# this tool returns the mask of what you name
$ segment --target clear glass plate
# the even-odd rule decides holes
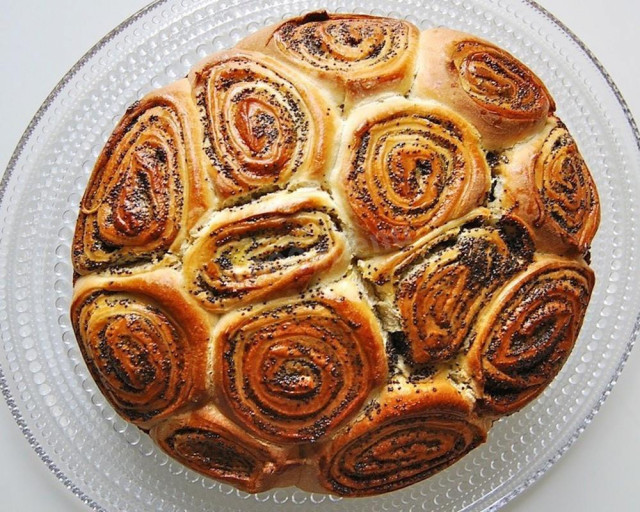
[[[84,364],[71,330],[68,314],[71,286],[70,245],[79,201],[95,159],[126,106],[150,90],[182,77],[199,58],[227,47],[258,28],[318,7],[316,0],[239,1],[167,0],[155,3],[121,25],[91,50],[64,78],[34,118],[19,145],[0,184],[0,386],[14,417],[41,459],[71,491],[96,510],[159,511],[218,511],[270,509],[291,510],[318,504],[325,510],[426,510],[437,511],[497,509],[537,479],[566,451],[592,418],[614,385],[639,329],[640,288],[634,283],[639,270],[638,212],[635,200],[640,194],[640,148],[637,128],[613,83],[587,48],[556,20],[532,2],[520,0],[382,0],[322,1],[322,6],[333,11],[351,11],[406,18],[422,28],[445,25],[487,37],[513,52],[538,73],[556,98],[559,113],[573,133],[595,177],[602,199],[603,221],[593,247],[592,258],[598,281],[579,340],[562,372],[541,397],[524,410],[495,424],[487,443],[444,472],[404,490],[374,498],[343,500],[286,488],[253,496],[195,474],[162,454],[144,434],[118,417],[99,393]]]

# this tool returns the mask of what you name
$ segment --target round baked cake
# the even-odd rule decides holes
[[[405,487],[442,470],[485,441],[492,422],[523,407],[542,392],[564,364],[576,340],[595,283],[588,252],[599,223],[599,202],[595,184],[547,89],[529,68],[505,51],[471,35],[443,28],[421,31],[406,20],[314,12],[262,30],[197,64],[187,77],[145,96],[128,109],[98,158],[81,203],[73,245],[75,284],[71,315],[78,343],[95,381],[117,413],[147,433],[169,455],[194,470],[252,493],[292,485],[311,491],[346,496],[374,495]]]

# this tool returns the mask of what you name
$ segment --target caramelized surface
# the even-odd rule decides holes
[[[575,344],[595,281],[587,262],[601,209],[594,180],[544,85],[527,66],[497,46],[467,34],[441,28],[421,32],[407,21],[369,16],[315,12],[261,30],[241,41],[236,48],[207,57],[184,78],[143,98],[126,112],[98,159],[81,203],[73,247],[75,289],[71,317],[80,348],[98,387],[120,415],[149,433],[162,450],[189,468],[252,493],[289,486],[350,497],[377,495],[414,484],[453,464],[485,440],[493,420],[521,409],[541,393],[562,367]]]

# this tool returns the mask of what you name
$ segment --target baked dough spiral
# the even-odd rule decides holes
[[[379,93],[392,91],[399,94],[405,94],[411,86],[414,74],[415,52],[419,38],[419,30],[408,21],[363,15],[353,15],[329,14],[324,11],[317,11],[298,18],[289,19],[275,28],[269,27],[239,43],[237,47],[267,52],[294,65],[322,81],[323,87],[346,109],[360,99]]]
[[[182,80],[148,95],[129,109],[109,139],[95,166],[84,195],[73,241],[73,262],[75,271],[82,275],[104,268],[148,261],[161,256],[171,248],[175,249],[183,239],[185,228],[189,228],[202,213],[211,206],[211,196],[205,187],[200,155],[193,143],[200,137],[199,125],[192,123],[196,116],[188,81]]]
[[[422,31],[405,20],[319,11],[271,25],[196,64],[185,78],[147,95],[126,112],[98,159],[83,198],[73,241],[74,291],[70,318],[82,353],[100,390],[119,414],[145,431],[167,454],[193,470],[251,493],[289,486],[347,497],[370,496],[403,488],[446,468],[484,441],[492,422],[523,407],[544,389],[566,361],[578,335],[594,284],[589,252],[601,215],[595,183],[567,127],[554,114],[554,101],[536,74],[507,52],[472,35],[441,28]]]
[[[534,247],[528,228],[519,219],[511,217],[493,218],[489,210],[481,209],[447,225],[390,258],[378,258],[364,265],[364,275],[395,303],[401,332],[402,345],[407,349],[402,355],[412,364],[425,364],[448,359],[457,354],[475,322],[476,316],[497,289],[503,286],[515,273],[525,268],[533,259]]]
[[[395,99],[366,107],[353,114],[344,132],[343,151],[335,193],[342,197],[349,213],[361,231],[360,252],[374,252],[407,245],[428,231],[468,212],[486,199],[489,191],[490,175],[488,166],[480,149],[477,133],[468,123],[451,111],[433,103],[421,103]]]
[[[175,416],[163,422],[151,430],[150,435],[167,454],[191,468],[210,477],[233,485],[247,492],[257,493],[269,489],[288,466],[288,454],[283,450],[258,441],[228,419],[211,404],[199,410]]]
[[[229,52],[215,55],[201,62],[189,75],[200,112],[201,121],[204,128],[204,150],[209,160],[209,172],[219,198],[226,204],[235,203],[249,196],[282,188],[291,183],[313,178],[323,174],[326,165],[331,162],[330,153],[335,121],[331,107],[299,78],[297,74],[269,57],[251,52]]]
[[[327,194],[311,190],[299,190],[292,193],[283,192],[270,195],[264,200],[214,215],[184,256],[184,270],[188,289],[207,310],[217,313],[287,291],[302,290],[321,274],[323,278],[344,273],[349,265],[350,256],[345,238],[341,231],[333,203]]]
[[[320,483],[329,491],[344,496],[365,496],[388,492],[405,487],[423,479],[449,466],[485,440],[488,422],[477,417],[472,411],[472,403],[450,384],[445,376],[439,375],[422,381],[412,382],[398,377],[384,390],[379,399],[372,402],[365,409],[333,442],[320,451],[318,458],[318,471]]]
[[[538,261],[508,284],[496,297],[477,324],[473,343],[468,360],[471,369],[478,382],[483,382],[483,393],[479,403],[489,414],[504,415],[517,411],[538,395],[556,375],[571,352],[584,317],[594,284],[593,271],[583,263],[542,255]]]
[[[561,254],[574,253],[584,254],[588,250],[599,225],[600,217],[600,205],[597,189],[587,166],[566,126],[558,118],[552,117],[540,135],[505,154],[497,169],[504,191],[501,197],[501,206],[520,216],[534,228],[537,244],[542,249]]]
[[[163,269],[141,276],[113,280],[87,276],[78,283],[71,309],[71,316],[75,334],[90,371],[103,394],[120,415],[139,426],[147,428],[159,420],[183,409],[195,407],[204,397],[207,351],[210,327],[206,316],[178,291],[179,277],[172,271]]]
[[[216,391],[242,425],[260,437],[283,444],[307,441],[315,442],[328,436],[358,411],[373,390],[382,384],[386,375],[383,340],[373,313],[353,288],[357,286],[350,278],[324,289],[313,291],[309,295],[277,301],[245,311],[231,313],[219,323],[214,334],[215,343]]]
[[[544,124],[548,114],[555,110],[554,102],[541,80],[524,64],[504,50],[484,40],[459,32],[444,28],[431,29],[421,34],[417,76],[413,92],[419,97],[433,98],[446,104],[460,113],[473,123],[481,133],[484,146],[493,149],[508,147],[540,129]]]

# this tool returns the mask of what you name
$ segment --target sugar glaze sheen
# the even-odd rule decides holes
[[[128,111],[99,158],[84,196],[72,248],[76,281],[71,312],[76,337],[96,383],[121,416],[145,430],[170,455],[194,470],[252,493],[295,484],[305,490],[348,497],[382,494],[416,483],[449,466],[484,441],[495,418],[515,412],[542,392],[567,359],[580,329],[595,280],[585,258],[599,223],[599,199],[593,180],[547,89],[524,64],[489,42],[444,28],[422,31],[405,20],[316,12],[261,30],[229,50],[205,58],[184,80],[149,94]]]

